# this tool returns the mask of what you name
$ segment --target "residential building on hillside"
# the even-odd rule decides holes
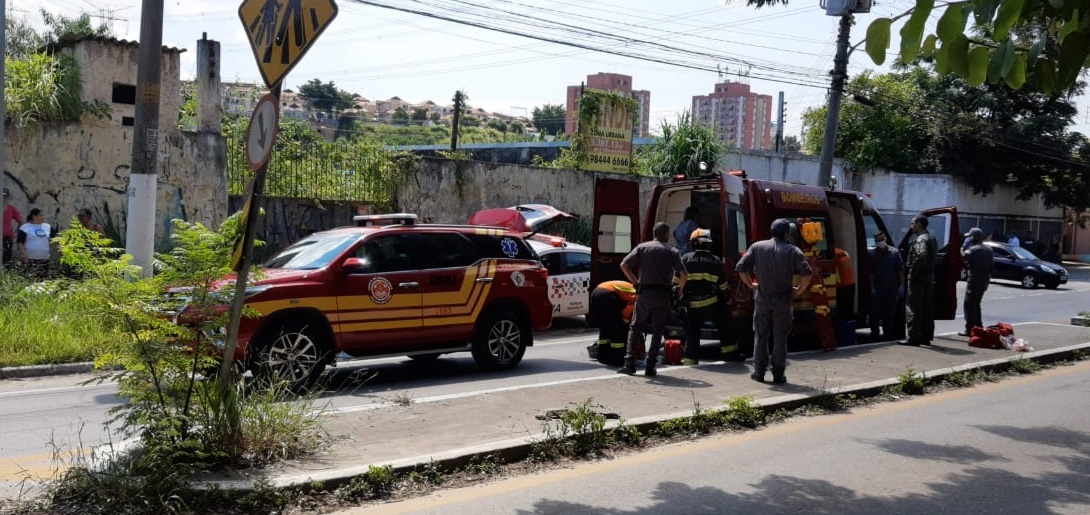
[[[135,123],[135,107],[137,96],[137,67],[139,48],[138,42],[100,36],[90,36],[77,39],[67,39],[48,45],[49,54],[64,54],[73,58],[79,67],[82,82],[81,99],[86,102],[104,102],[110,107],[110,123],[122,127],[132,127]],[[159,108],[161,113],[172,113],[172,116],[160,116],[159,129],[162,134],[177,127],[177,117],[181,104],[180,55],[185,49],[163,47]]]
[[[584,85],[568,86],[567,93],[565,124],[565,132],[572,135],[576,129],[576,114],[578,110],[578,101],[583,87],[606,91],[617,91],[637,100],[637,121],[633,127],[633,137],[647,137],[649,133],[650,100],[651,92],[644,90],[632,90],[632,76],[620,74],[602,72],[587,76]]]
[[[236,82],[232,83],[223,82],[221,85],[221,96],[224,114],[231,114],[236,115],[249,116],[253,111],[261,97],[267,93],[266,89],[254,83],[240,83]],[[192,80],[186,84],[196,84]]]
[[[752,93],[749,84],[728,81],[716,84],[714,92],[707,95],[693,96],[691,112],[693,118],[714,128],[724,144],[730,148],[749,150],[768,150],[772,148],[771,139],[773,101],[771,96]]]

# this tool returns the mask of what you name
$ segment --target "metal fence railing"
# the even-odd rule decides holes
[[[393,152],[375,147],[339,142],[325,142],[305,150],[294,142],[282,149],[279,143],[270,160],[264,195],[337,201],[353,201],[380,204],[388,202],[391,198],[398,171]],[[228,140],[227,179],[229,195],[242,195],[254,173],[247,165],[244,141]]]

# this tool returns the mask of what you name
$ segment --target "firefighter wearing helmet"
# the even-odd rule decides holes
[[[706,321],[711,321],[717,329],[720,343],[720,353],[723,359],[730,361],[740,361],[744,359],[736,345],[729,343],[730,313],[728,304],[729,296],[729,289],[721,260],[711,251],[713,244],[710,231],[706,229],[697,229],[690,234],[689,240],[692,251],[682,256],[682,261],[689,275],[683,292],[682,307],[685,311],[685,337],[683,365],[695,365],[699,361],[701,329]]]

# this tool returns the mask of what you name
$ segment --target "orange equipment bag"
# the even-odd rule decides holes
[[[976,326],[971,329],[970,333],[969,346],[980,348],[998,349],[1003,348],[1001,340],[1001,331],[995,326],[984,328]]]
[[[664,345],[664,363],[672,365],[676,365],[682,363],[683,353],[682,344],[681,340],[675,339],[666,339]]]

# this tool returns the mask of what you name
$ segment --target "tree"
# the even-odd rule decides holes
[[[565,128],[566,110],[562,105],[556,104],[545,104],[539,107],[534,107],[532,114],[533,124],[541,132],[548,135],[558,135],[563,132]]]
[[[796,136],[791,135],[789,136],[785,136],[782,143],[781,148],[784,153],[788,153],[799,152],[803,148],[802,144]]]
[[[111,27],[103,21],[97,27],[93,25],[89,14],[83,13],[74,17],[68,17],[61,14],[54,15],[43,8],[40,12],[47,29],[42,37],[46,40],[56,42],[64,40],[79,39],[93,36],[102,37],[111,37],[115,35]]]
[[[45,38],[34,29],[25,18],[16,18],[8,17],[6,21],[5,44],[5,55],[17,59],[22,59],[37,52],[46,42]]]
[[[500,132],[507,132],[507,124],[504,120],[497,118],[491,118],[487,123],[487,127],[491,128]]]
[[[1032,74],[1023,89],[1013,90],[1002,84],[973,85],[954,75],[941,76],[926,66],[914,66],[893,74],[879,75],[864,74],[850,82],[847,88],[851,95],[842,106],[836,152],[850,161],[857,170],[880,168],[904,172],[943,173],[958,177],[979,193],[991,193],[996,185],[1009,185],[1019,189],[1019,197],[1025,200],[1039,194],[1047,205],[1064,205],[1078,209],[1090,206],[1090,161],[1084,159],[1090,149],[1084,136],[1067,132],[1077,111],[1068,98],[1044,94],[1036,90]],[[824,128],[825,108],[810,109],[803,115],[809,150],[819,152]]]
[[[661,126],[662,138],[649,149],[642,153],[641,158],[649,173],[659,176],[685,175],[689,177],[698,176],[714,169],[725,150],[722,142],[713,128],[693,118],[687,110],[679,114],[675,126],[670,126],[664,121]]]
[[[428,110],[425,108],[414,108],[411,118],[412,121],[417,122],[421,125],[428,119]]]
[[[925,33],[927,22],[935,8],[935,0],[917,0],[914,7],[892,18],[877,18],[867,27],[866,52],[876,64],[883,65],[890,42],[890,32],[895,21],[908,18],[900,29],[899,59],[903,62],[912,62],[921,57],[934,58],[936,70],[942,75],[953,74],[966,80],[971,86],[1004,83],[1014,89],[1020,89],[1031,72],[1037,75],[1037,89],[1045,93],[1064,91],[1075,85],[1090,56],[1090,14],[1085,1],[1043,0],[968,0],[952,1],[939,6],[944,10],[935,27],[934,33]],[[747,5],[759,8],[776,5],[788,5],[789,0],[747,0]],[[1024,38],[1027,29],[1037,35],[1032,38]]]
[[[312,108],[324,112],[333,112],[342,111],[354,106],[354,99],[353,95],[337,88],[332,80],[326,84],[319,79],[312,79],[305,84],[299,87],[299,94]]]
[[[392,113],[392,123],[400,125],[408,125],[410,117],[405,111],[403,107],[399,107]]]

